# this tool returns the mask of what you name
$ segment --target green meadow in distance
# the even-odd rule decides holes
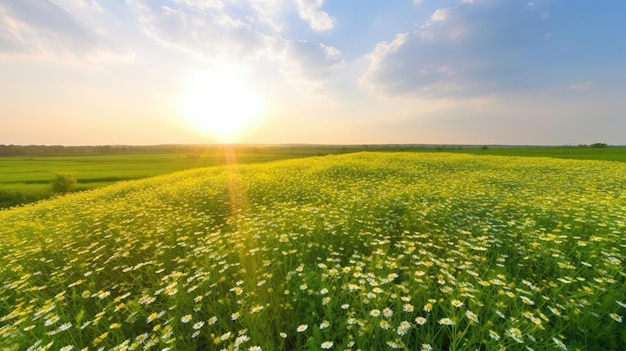
[[[130,147],[94,147],[96,150],[80,151],[81,147],[44,147],[36,150],[41,154],[27,155],[7,155],[0,152],[0,184],[0,209],[45,199],[52,195],[50,183],[57,174],[70,174],[78,180],[74,190],[81,191],[103,187],[119,181],[143,178],[175,172],[180,170],[226,164],[224,146],[166,146]],[[604,160],[626,162],[626,147],[523,147],[443,145],[294,145],[271,146],[265,145],[240,145],[234,147],[237,161],[242,164],[274,161],[285,159],[364,151],[376,151],[391,152],[400,151],[423,152],[456,152],[483,155],[550,157],[573,159]]]

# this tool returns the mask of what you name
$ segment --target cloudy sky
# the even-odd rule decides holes
[[[626,145],[626,2],[577,0],[393,0],[0,0],[0,144],[140,144],[229,142],[258,143],[376,144],[381,143],[566,145],[595,143]]]

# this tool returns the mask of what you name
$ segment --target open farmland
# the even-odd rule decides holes
[[[0,209],[28,203],[48,198],[54,195],[51,188],[51,183],[57,174],[73,176],[77,182],[72,189],[76,191],[89,190],[109,185],[121,181],[144,178],[188,169],[227,164],[225,146],[192,146],[172,146],[157,146],[114,148],[99,147],[93,152],[88,146],[86,151],[79,147],[16,147],[12,155],[9,150],[4,151],[7,156],[0,157]],[[342,147],[324,146],[315,147],[277,146],[250,146],[242,145],[233,147],[239,163],[258,163],[278,160],[343,152]],[[0,156],[3,150],[0,144]]]
[[[626,349],[626,248],[626,167],[625,163],[436,153],[357,153],[250,165],[232,165],[190,170],[148,179],[131,181],[0,212],[0,344],[4,350],[301,350],[329,349],[488,350],[621,350]]]
[[[225,149],[233,149],[239,163],[259,163],[286,159],[357,152],[366,150],[392,152],[404,151],[419,152],[448,152],[471,153],[480,155],[517,156],[533,156],[575,159],[605,160],[626,162],[626,147],[591,148],[587,147],[495,147],[483,148],[472,146],[395,145],[239,145],[228,147],[221,145],[170,145],[134,147],[81,147],[29,146],[12,148],[0,144],[0,209],[34,202],[55,196],[51,184],[57,174],[73,176],[77,182],[73,187],[72,191],[83,191],[110,185],[119,181],[138,179],[189,169],[227,164]]]

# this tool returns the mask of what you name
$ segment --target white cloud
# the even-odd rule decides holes
[[[0,0],[0,54],[11,55],[23,55],[67,58],[89,63],[103,56],[118,55],[128,55],[129,51],[113,43],[104,36],[103,31],[86,22],[82,15],[87,13],[91,15],[102,13],[102,8],[94,1],[86,2],[82,1],[62,2],[63,6],[48,0],[22,0],[18,1]]]
[[[323,5],[323,0],[296,0],[296,3],[300,17],[308,22],[311,28],[316,31],[324,31],[329,30],[333,28],[335,19],[326,12],[318,10]]]
[[[142,0],[125,0],[126,7],[96,0],[0,0],[0,55],[25,55],[75,60],[92,64],[103,57],[113,55],[128,55],[130,51],[123,48],[123,43],[137,43],[146,38],[145,33],[166,49],[173,49],[190,57],[201,65],[210,61],[226,60],[251,63],[263,61],[266,66],[271,62],[275,71],[297,75],[301,78],[318,81],[328,78],[330,73],[345,62],[339,48],[314,41],[285,38],[282,32],[286,20],[291,19],[298,13],[307,13],[307,19],[312,27],[319,29],[330,28],[333,21],[324,19],[327,14],[319,9],[321,1],[289,3],[284,0],[249,0],[238,2],[231,0],[172,0],[164,1]],[[113,32],[128,34],[128,38],[118,36],[113,42]],[[150,46],[142,44],[137,50],[141,51]],[[116,21],[116,16],[125,18]]]
[[[533,60],[527,54],[544,43],[545,27],[546,22],[541,20],[539,9],[531,10],[524,4],[486,0],[477,0],[470,3],[465,1],[455,6],[436,10],[428,21],[420,26],[415,32],[398,34],[391,42],[380,42],[369,56],[370,65],[360,82],[376,93],[390,96],[405,95],[436,98],[441,97],[474,97],[514,90],[523,90],[542,83],[536,73]]]
[[[275,71],[314,81],[326,79],[332,71],[344,63],[341,51],[336,47],[302,39],[288,39],[283,37],[282,31],[285,12],[297,10],[313,14],[309,18],[311,25],[317,28],[323,28],[323,15],[316,14],[321,3],[313,2],[298,2],[298,10],[280,0],[252,0],[234,5],[231,1],[176,0],[164,6],[148,0],[126,0],[137,16],[139,22],[147,34],[168,46],[179,48],[209,60],[224,59],[235,61],[253,63],[257,61],[273,62]]]
[[[343,65],[344,61],[340,49],[320,43],[316,44],[307,41],[297,40],[287,42],[286,53],[290,65],[294,67],[298,74],[308,79],[318,80],[327,78],[333,70]]]
[[[447,8],[440,8],[442,9],[437,9],[431,16],[431,20],[434,22],[444,21],[446,18],[447,17],[446,14],[448,10]]]
[[[383,69],[384,59],[396,53],[406,42],[409,35],[408,33],[401,33],[397,34],[391,42],[382,42],[377,44],[375,48],[374,52],[369,55],[370,61],[370,68],[364,78],[364,82],[365,81],[375,80],[375,77],[370,76]]]
[[[591,88],[592,84],[592,82],[588,81],[584,82],[582,82],[571,85],[569,88],[571,90],[579,92],[583,92],[587,91]]]
[[[71,0],[78,6],[84,8],[90,8],[100,12],[103,12],[104,10],[98,2],[97,0]],[[63,3],[61,2],[56,2],[59,3]]]
[[[0,53],[11,54],[33,50],[29,48],[28,42],[33,40],[31,39],[28,34],[27,28],[19,22],[7,15],[4,9],[0,7]]]
[[[180,5],[186,6],[203,11],[215,9],[221,9],[225,7],[224,3],[220,0],[174,0],[174,2]]]
[[[140,22],[147,34],[166,44],[189,51],[203,54],[208,57],[213,56],[233,57],[244,58],[253,56],[265,49],[265,35],[263,28],[255,25],[255,15],[250,8],[243,12],[237,12],[227,7],[225,3],[218,1],[175,0],[177,2],[167,5],[162,5],[146,0],[126,0],[137,14]]]

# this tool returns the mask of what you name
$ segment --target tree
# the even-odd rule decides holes
[[[69,174],[57,174],[55,178],[51,183],[52,187],[52,193],[63,194],[73,191],[77,182],[74,176]]]

